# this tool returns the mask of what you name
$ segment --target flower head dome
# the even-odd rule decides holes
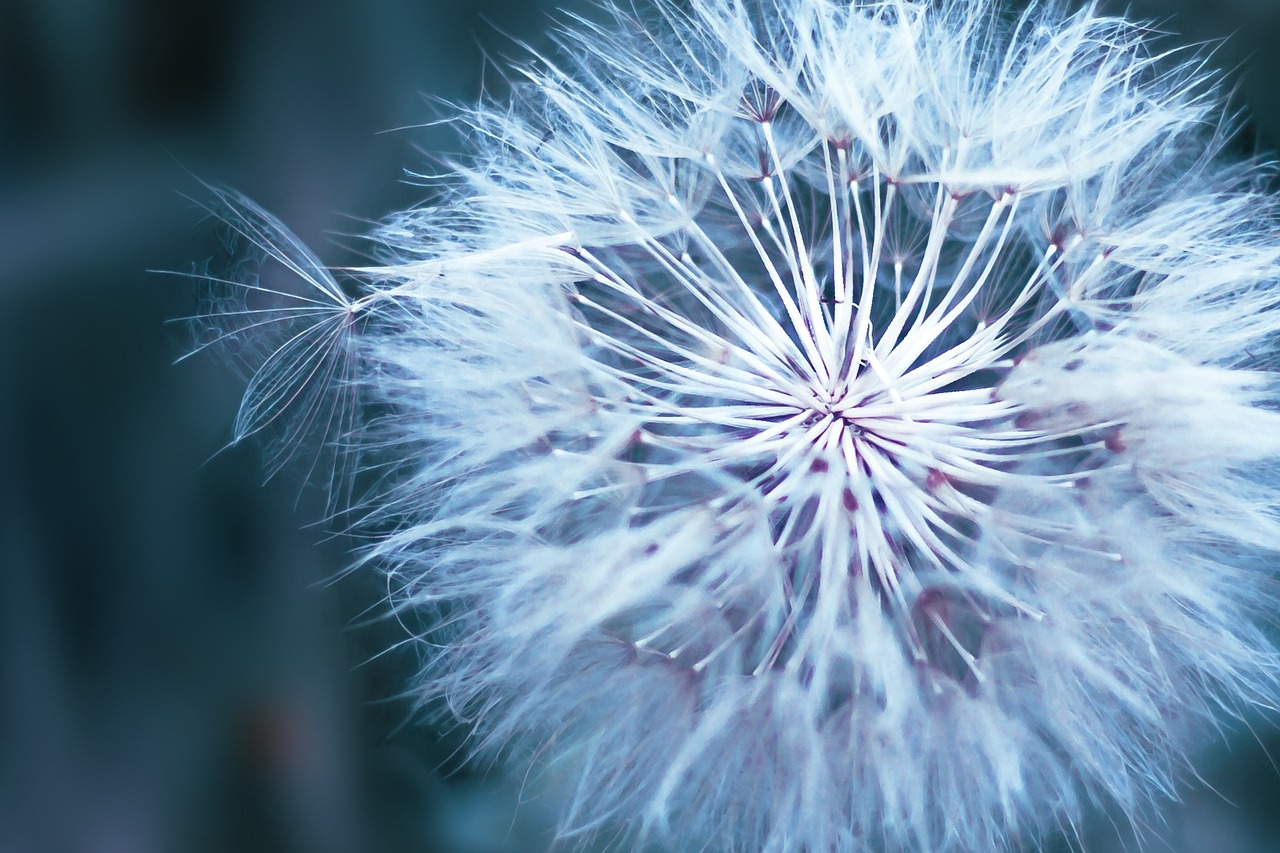
[[[1089,9],[1071,14],[1049,4],[1007,21],[986,1],[699,0],[606,9],[603,21],[576,21],[561,37],[568,65],[533,61],[507,103],[482,105],[462,119],[474,148],[441,207],[399,215],[382,231],[388,262],[366,272],[368,291],[350,298],[316,265],[282,254],[318,288],[299,309],[282,309],[290,336],[255,379],[240,425],[247,434],[301,400],[308,423],[320,421],[317,385],[355,378],[387,412],[369,448],[399,473],[378,512],[395,523],[374,550],[395,581],[395,607],[441,613],[421,688],[475,727],[480,747],[535,766],[562,798],[565,841],[618,832],[668,841],[678,850],[994,850],[1075,821],[1096,800],[1133,810],[1175,786],[1187,723],[1271,700],[1277,661],[1257,625],[1268,596],[1262,567],[1280,542],[1275,479],[1280,430],[1271,354],[1280,325],[1276,204],[1258,190],[1257,166],[1225,162],[1219,100],[1198,66],[1151,54],[1138,27]],[[261,237],[264,215],[241,208],[240,229]]]

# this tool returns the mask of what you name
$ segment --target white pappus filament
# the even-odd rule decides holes
[[[264,213],[227,195],[229,224],[310,286],[306,293],[223,280],[253,303],[214,316],[214,341],[277,332],[249,387],[236,437],[283,423],[286,440],[317,432],[381,474],[365,507],[377,540],[367,557],[389,573],[393,607],[434,621],[416,694],[473,727],[477,752],[500,755],[560,805],[562,845],[603,840],[737,851],[1000,850],[1067,833],[1100,802],[1134,815],[1175,788],[1195,725],[1273,703],[1278,660],[1263,631],[1272,597],[1265,566],[1280,543],[1276,481],[1280,449],[1273,343],[1280,332],[1280,221],[1260,163],[1229,160],[1218,92],[1199,60],[1153,54],[1140,26],[1047,2],[1007,21],[986,0],[659,0],[639,10],[608,5],[559,34],[565,64],[534,56],[505,103],[486,103],[460,117],[473,153],[447,181],[442,203],[391,217],[379,233],[381,263],[353,272],[361,291],[353,296]]]

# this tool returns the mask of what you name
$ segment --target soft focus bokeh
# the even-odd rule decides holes
[[[378,616],[383,588],[372,570],[337,579],[356,544],[321,525],[325,501],[284,475],[262,486],[260,447],[226,449],[241,382],[216,356],[172,364],[191,344],[179,318],[197,307],[188,281],[147,270],[184,270],[217,252],[215,228],[182,193],[199,194],[197,177],[237,188],[273,212],[332,265],[360,261],[358,236],[378,217],[431,197],[403,171],[431,172],[461,146],[448,126],[424,126],[485,91],[503,92],[502,58],[522,56],[516,40],[544,47],[551,10],[588,8],[578,0],[5,0],[0,3],[0,851],[135,853],[230,851],[513,853],[548,849],[550,817],[540,802],[521,800],[520,782],[459,760],[466,732],[425,725],[400,695],[417,661],[412,646],[379,654],[407,637],[406,627]],[[1266,753],[1280,756],[1280,724],[1259,718],[1208,745],[1202,783],[1187,786],[1184,803],[1154,817],[1141,840],[1102,827],[1082,832],[1089,850],[1263,852],[1280,849],[1280,775]],[[1238,148],[1274,152],[1280,139],[1280,3],[1275,0],[1134,0],[1135,12],[1163,20],[1173,45],[1238,34],[1214,55],[1239,85],[1238,102],[1254,115]]]

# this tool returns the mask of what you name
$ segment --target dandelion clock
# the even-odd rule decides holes
[[[340,493],[353,470],[380,484],[356,508],[374,541],[362,560],[388,575],[391,609],[429,623],[413,696],[456,717],[477,753],[502,762],[559,809],[558,846],[743,851],[987,851],[1034,846],[1101,808],[1137,815],[1190,772],[1196,731],[1274,701],[1278,659],[1264,633],[1275,603],[1269,573],[1280,538],[1276,482],[1280,435],[1274,352],[1279,323],[1280,222],[1261,165],[1227,158],[1222,97],[1198,60],[1157,53],[1137,25],[1044,3],[1016,19],[975,0],[694,0],[608,7],[560,32],[558,52],[517,69],[509,96],[457,116],[471,150],[445,180],[442,203],[391,217],[376,235],[379,262],[340,283],[265,213],[226,192],[218,195],[226,223],[300,278],[305,290],[244,281],[211,319],[214,337],[261,350],[237,423],[237,436],[274,432],[282,465],[308,440],[325,440],[340,464],[311,471]]]

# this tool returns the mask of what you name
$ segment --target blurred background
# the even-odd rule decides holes
[[[349,560],[352,543],[322,528],[323,501],[286,476],[261,484],[261,453],[251,445],[225,450],[241,389],[236,375],[214,356],[173,364],[191,342],[181,325],[165,323],[196,308],[189,282],[147,270],[183,270],[217,252],[214,228],[181,193],[200,190],[192,175],[236,188],[274,213],[331,265],[358,262],[355,236],[388,212],[425,201],[430,191],[404,180],[404,169],[429,171],[460,144],[448,127],[422,127],[443,113],[434,99],[468,103],[504,84],[486,57],[519,56],[513,37],[544,47],[551,11],[586,7],[570,0],[0,0],[0,850],[103,853],[236,851],[510,853],[547,850],[549,817],[537,803],[519,802],[519,783],[457,759],[464,733],[423,724],[398,695],[416,664],[412,651],[378,655],[405,636],[396,623],[360,621],[385,593],[373,571],[330,582]],[[1223,736],[1181,805],[1153,818],[1142,840],[1106,828],[1085,836],[1089,849],[1255,853],[1280,849],[1280,777],[1266,753],[1280,754],[1276,721],[1261,720]],[[1181,44],[1237,34],[1215,54],[1253,116],[1239,147],[1274,152],[1280,137],[1280,0],[1134,0],[1135,13],[1159,19]]]

